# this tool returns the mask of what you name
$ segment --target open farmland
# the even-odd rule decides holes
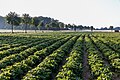
[[[0,80],[120,80],[120,33],[95,33],[67,32],[46,32],[44,33],[26,33],[28,34],[20,33],[13,33],[15,34],[4,33],[0,34]]]

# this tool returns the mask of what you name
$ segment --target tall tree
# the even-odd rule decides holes
[[[68,29],[69,27],[72,31],[74,28],[74,26],[70,24],[68,24]]]
[[[14,12],[10,12],[10,14],[9,12],[7,16],[6,14],[6,17],[7,23],[11,25],[11,28],[13,34],[13,26],[17,26],[20,25],[21,21],[21,17],[20,19],[19,15]]]
[[[33,24],[35,28],[34,27],[36,33],[36,30],[40,22],[38,18],[39,17],[33,17],[32,20],[32,24]]]
[[[39,30],[42,28],[43,28],[44,24],[43,21],[41,21],[38,26]]]
[[[50,26],[51,25],[47,24],[45,26],[48,31],[50,27]]]
[[[77,28],[77,27],[74,23],[73,26],[75,32]]]
[[[112,33],[113,27],[114,26],[110,26],[109,28],[111,31]]]
[[[64,25],[66,29],[68,29],[68,25],[66,24]]]
[[[59,26],[62,30],[64,27],[64,23],[60,22],[59,25]]]
[[[23,29],[25,29],[25,33],[27,33],[27,28],[30,23],[31,23],[31,16],[30,18],[29,14],[26,14],[26,13],[22,15],[22,23],[25,24],[25,28]]]
[[[68,28],[71,28],[71,24],[68,24]]]
[[[83,26],[82,25],[78,25],[78,27],[81,31],[83,28]]]
[[[59,28],[59,24],[56,22],[51,22],[50,25],[50,27],[54,29],[54,30]]]
[[[94,28],[94,27],[92,25],[90,28],[92,32]]]

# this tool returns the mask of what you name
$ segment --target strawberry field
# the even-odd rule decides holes
[[[120,80],[120,33],[91,33],[71,32],[46,32],[44,33],[29,33],[25,34],[21,33],[16,33],[12,34],[4,33],[0,34],[0,80]]]

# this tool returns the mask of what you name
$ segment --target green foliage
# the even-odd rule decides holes
[[[44,26],[48,29],[51,27],[49,26],[51,25],[47,24]]]
[[[104,80],[111,80],[112,78],[112,72],[110,71],[110,67],[106,66],[103,61],[100,55],[99,56],[99,52],[95,49],[95,47],[90,39],[86,38],[87,43],[87,47],[88,51],[87,49],[88,53],[88,60],[90,67],[91,71],[91,75],[94,76],[92,77],[98,80],[103,80],[104,77]]]
[[[7,33],[0,34],[0,43],[1,41],[0,50],[0,80],[49,80],[53,79],[58,80],[82,80],[83,78],[82,71],[84,67],[83,64],[83,54],[85,49],[88,54],[87,55],[90,74],[90,79],[93,80],[109,80],[116,79],[115,77],[119,78],[120,66],[120,57],[119,53],[120,43],[120,38],[118,33],[95,33],[91,34],[87,33],[71,32],[47,32],[49,33],[44,33],[38,34],[40,33],[23,34],[19,33],[15,34],[5,34]],[[61,63],[64,62],[65,60],[65,63]],[[84,38],[85,35],[85,40]]]
[[[59,64],[62,60],[62,59],[68,52],[70,48],[71,48],[75,41],[76,38],[77,40],[77,37],[74,37],[71,39],[66,43],[58,49],[52,53],[52,54],[48,56],[35,68],[28,72],[24,78],[24,80],[31,79],[43,79],[47,80],[51,78],[51,74],[55,71],[57,70]],[[35,76],[37,77],[34,77]]]
[[[64,23],[60,22],[59,25],[60,28],[64,28]]]
[[[35,27],[35,32],[40,22],[38,18],[39,17],[33,17],[32,20],[32,25],[36,26]]]
[[[120,59],[119,59],[120,58],[120,54],[117,51],[114,50],[112,50],[116,48],[113,46],[114,44],[110,46],[107,46],[108,44],[112,44],[112,43],[109,43],[107,41],[104,40],[99,37],[98,41],[96,38],[92,37],[93,39],[97,41],[95,42],[98,45],[99,48],[103,53],[104,56],[107,58],[107,59],[110,63],[116,72],[120,72],[120,67],[119,66],[120,66],[120,62],[119,62]],[[112,47],[113,49],[109,48]],[[107,40],[110,40],[107,38]],[[107,44],[105,45],[105,44]],[[119,49],[117,48],[119,50]],[[100,40],[99,40],[100,39]],[[102,40],[102,41],[101,40]],[[119,47],[119,46],[118,46]]]
[[[63,65],[62,70],[57,74],[56,79],[59,80],[70,80],[70,79],[74,80],[78,79],[81,80],[82,79],[80,74],[82,73],[82,42],[83,42],[81,37],[80,37],[75,44],[73,48],[71,54],[70,52],[70,56],[66,59],[67,61],[65,65]]]
[[[22,17],[22,23],[25,24],[25,33],[27,33],[27,30],[26,32],[28,25],[30,25],[32,20],[30,16],[28,15],[30,14],[23,14]]]
[[[21,19],[18,14],[17,14],[14,12],[10,12],[10,14],[9,12],[7,16],[6,14],[6,19],[8,24],[12,25],[12,34],[13,32],[13,25],[17,26],[20,25],[21,21]]]
[[[44,23],[41,21],[37,27],[40,29],[44,26]]]
[[[7,16],[6,14],[6,17],[7,23],[13,25],[18,26],[20,24],[21,20],[21,19],[18,14],[17,14],[14,12],[10,12],[10,14],[9,12]]]
[[[37,17],[33,17],[35,18],[32,18],[32,23],[34,26],[38,26],[39,25],[39,21]]]

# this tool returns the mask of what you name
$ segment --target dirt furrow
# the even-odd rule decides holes
[[[91,77],[90,72],[88,61],[88,57],[87,57],[88,55],[87,50],[85,44],[86,43],[85,40],[85,35],[83,38],[84,42],[83,43],[83,54],[84,52],[83,59],[83,71],[82,75],[84,80],[90,80],[91,79],[90,75]]]

